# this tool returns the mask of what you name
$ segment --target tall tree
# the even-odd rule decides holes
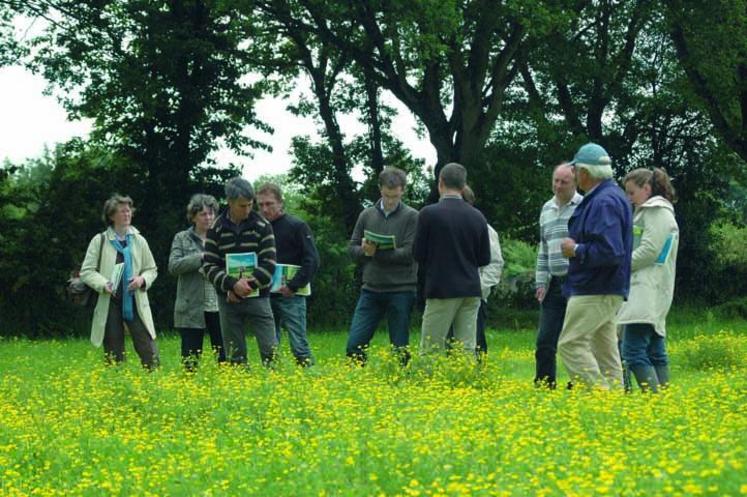
[[[693,90],[708,113],[715,128],[727,145],[747,162],[747,1],[743,0],[666,0],[670,34],[679,60],[692,86]]]
[[[200,167],[210,163],[210,155],[222,143],[240,154],[261,144],[244,136],[245,126],[266,127],[255,118],[252,104],[259,94],[259,87],[242,83],[247,61],[238,46],[240,39],[232,23],[234,12],[213,0],[172,0],[161,2],[150,0],[32,0],[24,4],[27,14],[47,17],[49,27],[33,41],[37,51],[31,65],[62,91],[63,102],[72,117],[86,117],[94,120],[92,139],[120,151],[139,166],[139,179],[147,188],[144,211],[173,222],[176,207],[181,210],[186,198],[197,186],[190,180]]]
[[[309,79],[316,106],[306,102],[291,108],[296,114],[309,115],[314,111],[323,124],[322,133],[331,152],[330,161],[331,168],[316,169],[306,180],[323,171],[327,173],[323,181],[312,181],[311,184],[319,185],[325,182],[332,194],[328,206],[331,216],[342,220],[345,228],[352,229],[360,208],[360,200],[356,186],[350,174],[352,166],[345,149],[344,134],[340,127],[337,117],[336,95],[343,84],[339,77],[351,60],[331,44],[322,42],[314,33],[304,31],[298,21],[294,5],[283,1],[256,1],[244,6],[248,19],[247,25],[254,26],[248,34],[260,32],[261,36],[255,36],[250,47],[252,58],[259,61],[267,76],[273,73],[278,74],[286,80],[277,89],[277,93],[287,93],[301,76]],[[303,183],[307,171],[297,170],[293,175]],[[295,140],[295,149],[310,147],[311,143]],[[261,19],[256,16],[256,12],[261,12]]]
[[[678,276],[678,296],[705,298],[700,283],[703,274],[715,276],[718,270],[712,251],[709,227],[722,213],[729,182],[739,168],[715,136],[708,115],[697,106],[692,105],[693,97],[687,89],[687,77],[678,62],[661,5],[630,0],[617,3],[611,11],[609,2],[579,3],[580,10],[572,11],[565,29],[559,30],[546,40],[531,41],[520,57],[523,63],[521,82],[524,92],[510,102],[506,114],[514,120],[508,128],[512,135],[504,129],[493,139],[505,157],[516,146],[528,148],[527,154],[550,166],[570,157],[579,142],[591,139],[602,143],[611,153],[618,176],[635,167],[663,167],[670,173],[683,201],[676,208],[683,239],[691,241],[681,247]],[[512,228],[521,226],[518,218]],[[542,175],[549,177],[549,167]],[[533,126],[527,126],[531,115]]]
[[[314,186],[320,201],[313,203],[323,206],[330,218],[343,221],[345,233],[351,232],[362,206],[362,200],[377,200],[378,192],[374,181],[364,180],[362,187],[352,176],[353,169],[362,168],[365,178],[376,177],[386,163],[416,170],[415,162],[390,132],[392,109],[380,102],[381,89],[372,74],[353,65],[351,55],[308,28],[309,14],[299,2],[281,0],[263,1],[250,1],[243,7],[247,20],[253,27],[247,31],[255,34],[248,49],[253,59],[260,61],[267,77],[277,79],[276,93],[288,97],[297,92],[298,81],[310,81],[312,99],[302,98],[298,105],[291,105],[290,109],[297,114],[316,117],[321,124],[321,134],[326,143],[315,143],[307,137],[297,137],[293,142],[295,164],[292,173],[294,179],[304,185]],[[358,136],[342,130],[339,124],[338,114],[359,114],[367,131]]]
[[[366,75],[380,87],[388,90],[417,116],[425,127],[438,156],[435,174],[446,162],[458,160],[470,167],[483,149],[502,108],[505,91],[517,72],[514,58],[526,31],[526,19],[535,3],[526,3],[521,8],[514,4],[479,0],[464,2],[396,2],[385,0],[362,2],[296,0],[299,28],[308,33],[314,33],[349,56]]]
[[[625,104],[642,83],[633,79],[636,66],[635,49],[645,35],[644,28],[650,25],[652,3],[645,0],[627,0],[620,2],[604,1],[598,2],[569,2],[553,27],[546,36],[530,38],[518,56],[522,85],[528,97],[528,113],[536,120],[542,140],[554,141],[556,146],[572,148],[580,142],[589,140],[604,144],[616,158],[627,156],[636,138],[635,130],[623,124],[631,117]]]

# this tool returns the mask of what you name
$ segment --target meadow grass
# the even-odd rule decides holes
[[[345,332],[312,333],[311,342],[319,364],[307,370],[295,367],[283,340],[279,365],[272,371],[258,366],[258,352],[250,339],[250,370],[219,366],[206,357],[195,374],[186,373],[178,362],[179,338],[167,335],[159,339],[163,366],[151,374],[139,368],[129,343],[130,360],[120,367],[105,367],[101,350],[80,339],[54,341],[0,340],[0,495],[36,495],[258,495],[262,496],[475,495],[524,496],[583,495],[655,496],[662,495],[747,495],[747,327],[744,323],[680,317],[669,327],[673,385],[660,396],[596,391],[538,390],[532,387],[534,332],[489,330],[489,358],[480,368],[464,358],[416,358],[403,370],[388,352],[385,332],[377,334],[367,368],[351,368],[343,358]]]

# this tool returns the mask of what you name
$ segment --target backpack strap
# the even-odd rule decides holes
[[[98,272],[100,271],[101,261],[103,249],[104,244],[105,234],[103,231],[100,235],[100,239],[99,254],[97,266],[96,271]]]

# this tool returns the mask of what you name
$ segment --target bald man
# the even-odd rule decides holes
[[[563,163],[555,167],[553,174],[552,189],[554,196],[543,205],[540,216],[540,236],[535,278],[536,297],[540,305],[541,313],[535,353],[536,366],[535,385],[555,388],[557,372],[556,357],[558,342],[565,315],[567,300],[562,294],[562,286],[565,281],[568,270],[569,260],[561,252],[561,241],[568,236],[568,221],[583,197],[576,190],[575,172],[573,166],[567,163]]]

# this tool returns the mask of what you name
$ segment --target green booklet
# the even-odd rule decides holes
[[[273,276],[271,286],[271,292],[279,293],[280,287],[285,286],[296,274],[301,267],[296,265],[288,264],[283,264],[277,263]],[[310,282],[306,284],[306,285],[298,289],[295,293],[296,295],[305,296],[311,296]]]
[[[256,252],[247,252],[245,253],[236,253],[226,254],[226,271],[228,275],[238,279],[242,277],[251,278],[255,269],[258,265]],[[260,294],[259,288],[255,288],[247,297],[258,297]]]
[[[376,245],[378,250],[391,250],[396,248],[396,241],[394,235],[385,235],[372,232],[368,230],[364,230],[364,237],[367,241]]]

